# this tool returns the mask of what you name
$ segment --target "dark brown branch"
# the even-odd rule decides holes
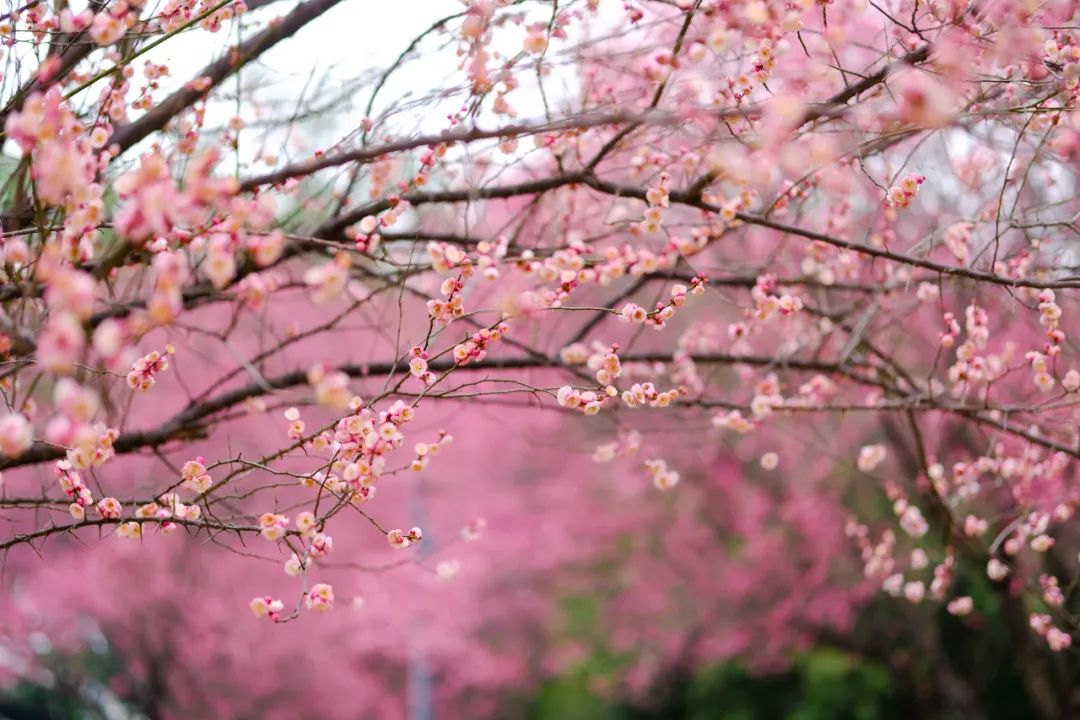
[[[266,29],[231,49],[222,57],[203,68],[198,77],[209,78],[209,87],[199,90],[190,83],[167,98],[137,120],[118,128],[111,139],[111,143],[119,146],[121,153],[155,132],[162,130],[170,121],[207,94],[212,89],[249,62],[282,41],[292,36],[310,22],[316,19],[343,0],[309,0],[300,5],[278,22],[271,23]]]
[[[113,447],[118,455],[145,448],[158,447],[182,435],[203,432],[202,422],[217,413],[269,392],[308,384],[308,371],[297,370],[224,392],[211,399],[189,406],[156,429],[124,432],[116,440]],[[691,356],[694,361],[704,364],[735,364],[841,374],[859,381],[875,384],[849,367],[842,367],[832,362],[808,359],[711,353]],[[564,367],[557,358],[531,357],[495,358],[460,367],[456,371],[559,368]],[[65,457],[65,448],[38,441],[27,451],[18,457],[0,461],[0,469],[32,465]],[[363,378],[404,372],[404,363],[385,362],[367,365],[347,364],[336,369],[353,378]],[[623,363],[642,363],[671,362],[671,356],[662,352],[623,356]],[[454,369],[454,363],[439,360],[428,365],[433,372],[439,373]]]
[[[994,273],[940,263],[927,259],[870,246],[776,221],[758,214],[739,212],[735,217],[743,223],[768,228],[785,234],[794,235],[865,255],[921,268],[938,274],[984,282],[1005,287],[1026,287],[1039,289],[1080,288],[1080,279],[1044,280],[1003,277]],[[503,199],[546,192],[563,187],[586,185],[596,191],[616,197],[629,198],[645,201],[647,191],[641,187],[619,185],[582,172],[527,181],[518,184],[436,191],[416,191],[404,194],[402,199],[415,206],[431,204],[468,202],[492,199]],[[346,227],[366,216],[388,209],[391,205],[390,200],[384,199],[367,204],[326,223],[315,232],[317,236],[333,239],[341,237]],[[676,190],[668,193],[671,202],[718,214],[722,209],[707,203],[697,193]]]
[[[240,191],[250,191],[263,185],[274,184],[294,178],[307,176],[324,169],[354,162],[367,163],[394,153],[446,143],[450,144],[497,138],[511,138],[574,129],[585,129],[631,121],[643,123],[645,116],[622,113],[606,113],[589,116],[572,117],[553,122],[519,123],[492,129],[471,128],[454,130],[404,139],[382,145],[335,153],[313,160],[294,164],[266,174],[249,178],[241,182]],[[675,119],[671,115],[654,113],[652,122],[671,122]]]

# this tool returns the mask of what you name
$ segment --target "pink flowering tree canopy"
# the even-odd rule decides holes
[[[895,636],[932,665],[937,698],[958,717],[973,717],[980,687],[926,634],[943,623],[976,639],[1005,633],[1031,712],[1050,719],[1075,713],[1080,481],[1080,244],[1080,5],[1070,0],[481,0],[367,18],[363,4],[338,0],[117,0],[80,6],[31,0],[1,17],[0,157],[0,542],[5,590],[1,672],[11,681],[41,678],[41,643],[75,653],[103,634],[130,666],[130,683],[111,688],[155,717],[301,717],[294,703],[321,717],[387,716],[435,702],[471,717],[520,711],[513,694],[598,656],[611,658],[617,679],[590,692],[640,700],[670,671],[733,658],[767,671],[823,639],[843,645],[869,606],[886,602],[909,632]],[[344,26],[358,45],[375,36],[400,39],[379,67],[326,70],[319,58]]]

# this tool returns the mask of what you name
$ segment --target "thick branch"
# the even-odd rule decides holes
[[[188,407],[156,429],[125,432],[118,437],[113,446],[117,454],[125,454],[144,448],[160,446],[181,435],[199,431],[201,422],[217,413],[269,392],[308,384],[308,371],[296,370],[249,384]],[[798,370],[841,374],[865,382],[871,382],[848,367],[832,362],[808,359],[711,353],[691,356],[694,361],[703,364],[741,364],[759,367],[777,367]],[[481,362],[459,367],[455,371],[476,371],[518,369],[560,368],[564,365],[557,358],[527,357],[485,359]],[[0,469],[32,465],[62,458],[67,453],[63,447],[37,441],[30,449],[18,457],[0,461]],[[404,372],[405,364],[387,362],[367,365],[347,364],[336,369],[353,378],[364,378]],[[624,363],[642,363],[671,362],[671,355],[661,353],[645,353],[622,357]],[[436,361],[428,366],[434,372],[440,373],[456,368],[451,361]]]
[[[153,133],[162,130],[170,120],[192,105],[244,65],[282,41],[292,36],[310,22],[316,19],[343,0],[309,0],[297,7],[280,21],[272,23],[265,29],[229,51],[222,57],[203,68],[199,77],[209,79],[209,86],[198,90],[192,82],[171,95],[137,120],[118,128],[111,139],[111,143],[118,145],[121,151],[125,151]]]

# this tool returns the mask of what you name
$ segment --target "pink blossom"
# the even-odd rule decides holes
[[[17,457],[30,448],[33,442],[33,428],[23,415],[11,412],[0,416],[0,454],[10,458]]]

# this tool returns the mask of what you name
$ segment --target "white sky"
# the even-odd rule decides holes
[[[330,73],[325,95],[338,91],[344,81],[388,67],[417,35],[429,28],[437,20],[465,9],[458,0],[406,0],[402,2],[372,2],[368,0],[346,0],[260,57],[260,68],[246,67],[241,73],[248,83],[254,78],[272,79],[272,88],[257,95],[262,98],[279,98],[291,104],[307,90],[309,98],[315,89],[315,81]],[[458,86],[466,79],[453,45],[445,43],[445,35],[433,35],[420,46],[419,57],[412,59],[397,70],[380,94],[373,116],[390,103],[407,95],[418,98],[441,89]],[[173,82],[186,81],[210,60],[218,56],[228,36],[235,43],[235,32],[224,29],[214,36],[202,31],[173,39],[147,54],[146,59],[169,65]],[[331,143],[358,126],[371,91],[370,85],[354,94],[350,101],[324,114],[318,128],[319,138],[308,138],[305,151]],[[446,114],[459,109],[461,100],[420,107],[399,117],[393,127],[395,133],[438,132],[447,128]],[[520,119],[541,117],[543,111],[539,95],[527,76],[511,100]],[[512,54],[520,49],[525,30],[507,25],[496,33],[499,49]],[[208,115],[208,126],[218,126],[235,113],[235,107],[217,103]],[[569,91],[565,80],[552,76],[544,81],[549,99],[555,101]],[[288,13],[296,3],[283,1],[273,4],[253,15],[261,20]],[[241,115],[248,123],[256,119],[253,106],[246,103]],[[222,87],[231,94],[237,85],[231,77]],[[489,118],[484,124],[494,126],[497,121]]]

